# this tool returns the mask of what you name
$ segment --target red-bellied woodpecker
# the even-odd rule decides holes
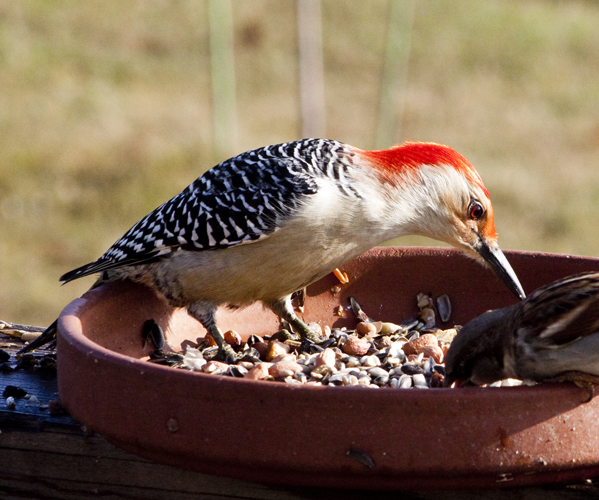
[[[172,306],[187,308],[188,313],[202,323],[218,344],[222,355],[232,354],[215,324],[215,309],[220,305],[244,306],[260,300],[305,337],[314,339],[314,335],[293,311],[290,298],[292,293],[323,277],[348,260],[389,239],[408,234],[424,235],[454,245],[492,270],[521,299],[524,293],[514,272],[497,245],[493,211],[488,193],[478,173],[463,156],[446,146],[430,143],[409,143],[379,151],[366,151],[331,140],[306,139],[248,151],[213,167],[176,196],[143,218],[96,261],[67,273],[60,278],[63,283],[101,271],[99,282],[127,279],[146,284]],[[31,349],[44,342],[45,335]]]
[[[446,386],[457,382],[461,385],[482,385],[508,378],[536,381],[553,380],[564,380],[599,383],[599,272],[589,272],[563,278],[534,291],[523,301],[502,309],[488,312],[472,320],[463,327],[453,341],[445,358]]]

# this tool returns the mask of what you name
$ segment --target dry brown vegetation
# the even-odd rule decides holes
[[[131,225],[218,161],[250,148],[300,138],[295,2],[276,0],[233,0],[238,127],[237,142],[224,152],[213,149],[207,0],[152,1],[0,0],[0,319],[47,325],[66,303],[90,286],[92,279],[59,287],[57,279],[62,273],[98,257]],[[406,87],[401,92],[403,115],[396,134],[396,143],[408,139],[446,143],[465,154],[479,170],[493,198],[502,248],[599,255],[599,49],[599,4],[593,1],[428,0],[415,5]],[[365,148],[374,146],[388,4],[387,0],[322,0],[325,72],[327,136]],[[421,239],[404,239],[401,243],[423,243]]]

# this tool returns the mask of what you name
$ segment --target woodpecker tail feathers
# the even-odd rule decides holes
[[[58,320],[55,320],[39,337],[31,342],[16,353],[16,356],[19,357],[25,354],[43,346],[56,339],[57,329],[57,324]]]

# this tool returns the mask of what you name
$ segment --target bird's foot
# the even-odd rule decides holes
[[[220,361],[229,364],[235,364],[240,360],[240,356],[230,345],[225,343],[223,346],[219,346],[219,348],[216,354],[212,359],[216,361]]]
[[[599,384],[599,376],[598,376],[576,371],[568,371],[543,381],[548,382],[572,382],[579,387],[585,389],[588,394],[588,399],[583,402],[586,403],[591,401],[595,395],[595,386]]]
[[[317,333],[312,331],[302,320],[297,317],[293,311],[290,300],[290,296],[285,299],[277,300],[272,302],[266,303],[274,313],[287,322],[294,332],[298,333],[302,339],[307,339],[317,343],[323,340]]]
[[[296,340],[299,338],[298,335],[293,333],[287,329],[284,328],[270,336],[270,340],[277,340],[283,342],[287,340]]]
[[[300,335],[302,339],[304,339],[309,340],[313,342],[318,343],[322,342],[324,339],[318,334],[310,329],[306,326],[306,328],[299,332],[298,332]]]
[[[315,343],[319,343],[326,339],[314,331],[307,325],[302,321],[298,317],[286,319],[293,332],[297,333],[300,336],[301,340],[308,340]],[[289,331],[284,329],[274,335]]]
[[[580,387],[586,390],[588,394],[588,399],[583,402],[587,403],[591,401],[595,395],[595,383],[587,381],[574,381],[575,384]]]

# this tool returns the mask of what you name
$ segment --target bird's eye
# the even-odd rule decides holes
[[[477,220],[479,219],[484,215],[485,211],[483,207],[479,202],[475,201],[474,201],[470,204],[469,209],[469,218],[473,220]]]

